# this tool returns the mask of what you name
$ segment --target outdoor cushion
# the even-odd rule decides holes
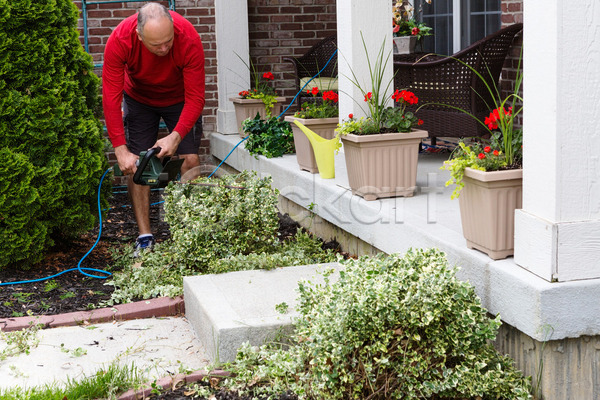
[[[300,57],[284,57],[284,61],[292,63],[295,80],[295,88],[298,93],[296,97],[296,103],[299,110],[304,102],[317,100],[305,91],[310,88],[317,86],[322,90],[337,90],[337,78],[338,74],[337,63],[337,40],[336,35],[331,35],[321,40],[314,45]],[[304,90],[300,91],[305,83],[313,76],[319,76],[317,82],[312,81]],[[324,80],[325,77],[335,82],[330,84]]]
[[[304,86],[310,79],[312,77],[304,77],[300,79],[300,88],[304,88],[304,92],[308,89],[312,89],[314,87],[318,87],[321,92],[326,91],[338,91],[338,78],[322,77],[318,77],[309,82],[305,88]]]

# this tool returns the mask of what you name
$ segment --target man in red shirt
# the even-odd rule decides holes
[[[119,167],[128,177],[128,186],[140,235],[136,242],[136,257],[141,249],[151,248],[155,242],[150,228],[149,209],[150,187],[134,184],[132,178],[140,152],[153,147],[161,147],[159,158],[176,154],[184,158],[181,174],[187,178],[195,177],[199,168],[198,148],[202,131],[201,115],[205,102],[205,83],[204,54],[200,37],[192,25],[180,15],[167,9],[158,3],[148,3],[140,9],[139,13],[127,18],[116,27],[106,44],[102,77],[104,115],[108,134],[114,148]],[[161,117],[171,133],[158,141],[158,128]]]

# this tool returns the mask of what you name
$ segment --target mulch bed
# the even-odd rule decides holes
[[[208,400],[252,400],[252,397],[246,396],[241,396],[232,392],[224,390],[220,390],[213,395],[216,396],[209,399],[197,395],[192,385],[170,390],[169,390],[157,395],[151,395],[146,399],[159,400],[174,400],[185,399]],[[296,400],[298,399],[297,395],[290,393],[283,393],[277,399],[271,398],[274,400]],[[204,384],[204,382],[200,382],[197,384]]]
[[[28,312],[34,315],[53,315],[77,311],[85,311],[95,308],[104,301],[108,300],[114,290],[112,286],[106,284],[107,280],[88,277],[76,270],[68,272],[49,280],[44,279],[66,270],[77,267],[80,260],[93,246],[98,236],[98,227],[71,242],[58,244],[51,249],[43,260],[28,270],[21,269],[17,266],[9,267],[0,270],[0,283],[39,280],[38,282],[0,286],[0,318],[25,316]],[[97,245],[81,264],[81,268],[89,268],[113,271],[111,250],[117,249],[123,246],[132,246],[138,234],[133,211],[127,194],[118,188],[109,200],[111,209],[103,213],[104,220],[101,237]],[[170,237],[169,225],[161,219],[162,205],[152,205],[150,215],[152,230],[158,243]],[[280,215],[280,238],[289,238],[295,234],[299,225],[287,215]],[[160,202],[162,191],[151,191],[151,204]],[[330,241],[324,246],[335,250],[339,244]],[[83,270],[90,275],[106,276],[98,272]]]
[[[0,286],[0,317],[14,317],[26,315],[28,311],[36,315],[52,315],[70,312],[88,310],[110,298],[113,287],[105,284],[107,280],[90,278],[75,270],[63,274],[52,279],[29,283],[4,286]],[[109,199],[111,208],[103,214],[104,221],[101,237],[96,247],[81,263],[81,268],[106,269],[110,267],[112,260],[110,249],[133,244],[137,235],[137,227],[127,193],[116,193]],[[41,262],[26,270],[13,266],[0,270],[0,282],[28,281],[46,278],[77,266],[82,257],[92,248],[98,237],[98,227],[69,243],[57,243]],[[168,224],[159,221],[160,206],[152,206],[151,211],[151,223],[159,241],[169,237]],[[152,192],[151,198],[153,202],[160,201],[159,192]],[[106,276],[96,272],[83,270],[91,275]]]

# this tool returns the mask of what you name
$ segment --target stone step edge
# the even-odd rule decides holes
[[[105,323],[115,321],[121,321],[145,318],[174,316],[177,315],[183,315],[185,311],[183,296],[181,295],[174,298],[166,297],[162,297],[145,300],[86,311],[82,311],[53,315],[47,315],[7,318],[0,319],[0,330],[6,332],[22,330],[32,325],[42,325],[44,329],[69,326],[75,326],[85,324]]]

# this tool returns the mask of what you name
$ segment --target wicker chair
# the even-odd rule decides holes
[[[505,59],[516,34],[522,30],[522,24],[514,24],[484,38],[450,57],[429,55],[419,58],[419,55],[394,55],[395,89],[407,89],[414,92],[419,99],[419,105],[429,104],[419,110],[417,116],[424,121],[422,128],[427,130],[434,146],[438,137],[484,137],[489,132],[470,116],[462,112],[443,105],[445,104],[466,110],[479,119],[486,118],[494,104],[485,83],[470,69],[458,60],[472,67],[482,75],[491,88],[498,87],[498,83]]]
[[[298,92],[310,78],[316,75],[327,63],[334,53],[337,48],[337,36],[333,35],[323,39],[312,47],[303,55],[297,58],[286,57],[282,60],[294,64],[296,92]],[[319,77],[312,80],[302,93],[297,96],[297,105],[299,110],[304,101],[313,98],[306,93],[306,88],[311,88],[317,86],[323,90],[332,90],[337,91],[337,78],[338,74],[337,61],[337,55],[335,55],[324,70],[320,73]]]

